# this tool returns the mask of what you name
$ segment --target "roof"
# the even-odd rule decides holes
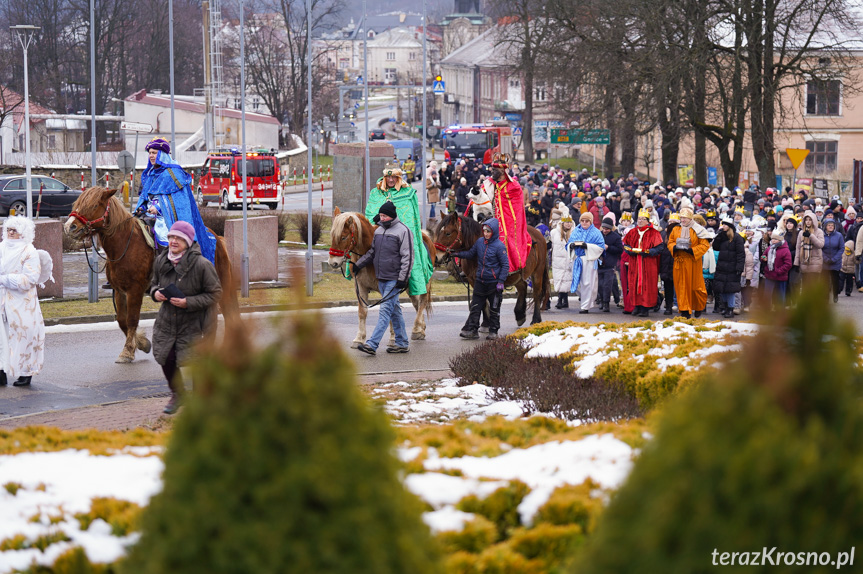
[[[413,47],[422,48],[422,43],[421,34],[410,30],[404,27],[400,27],[391,29],[377,35],[368,41],[369,48],[404,47]]]
[[[449,54],[441,61],[441,65],[493,67],[504,66],[514,61],[515,55],[509,53],[513,49],[497,45],[500,31],[499,25],[490,28],[472,40],[464,44]]]
[[[14,128],[17,134],[20,125],[23,121],[25,111],[23,105],[18,105],[23,103],[23,96],[10,88],[4,86],[0,86],[0,110],[4,105],[11,106],[16,106],[12,112]],[[29,110],[30,114],[54,114],[55,112],[31,101],[29,103]],[[37,124],[46,120],[41,119],[37,119],[30,117],[30,124]]]
[[[170,96],[158,94],[148,94],[145,90],[141,90],[131,95],[125,99],[126,101],[161,107],[170,108]],[[175,96],[174,108],[176,109],[203,114],[205,113],[205,108],[204,104],[186,99],[179,99]],[[278,119],[273,116],[246,111],[246,121],[258,122],[269,124],[280,125]],[[228,117],[236,119],[240,119],[242,116],[241,110],[237,110],[230,108],[219,108],[223,117]]]

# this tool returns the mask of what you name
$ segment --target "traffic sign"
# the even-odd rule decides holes
[[[441,80],[435,80],[433,83],[433,93],[436,94],[444,94],[445,92],[445,82]]]
[[[522,134],[522,129],[521,127],[517,127],[513,129],[513,136],[521,136]]]
[[[791,161],[792,165],[795,170],[799,168],[810,152],[810,150],[805,149],[801,149],[787,148],[786,153]]]
[[[119,169],[126,175],[130,174],[134,170],[135,166],[135,159],[133,155],[129,151],[125,150],[120,152],[117,159]]]
[[[354,104],[354,109],[358,109],[360,107],[358,102]]]
[[[120,125],[120,129],[124,131],[132,131],[146,133],[151,133],[153,129],[152,125],[144,123],[129,122],[123,121]]]
[[[606,145],[610,144],[610,130],[604,129],[571,129],[551,128],[549,141],[553,144],[595,144]]]

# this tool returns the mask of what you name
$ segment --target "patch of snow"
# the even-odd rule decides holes
[[[447,505],[454,505],[466,496],[475,495],[482,499],[491,494],[498,489],[509,484],[505,481],[481,481],[476,478],[467,478],[432,472],[413,474],[407,476],[404,482],[409,491],[420,497],[437,510]],[[450,459],[437,459],[441,460],[452,460]]]
[[[473,520],[476,516],[473,514],[460,511],[451,506],[447,506],[439,510],[424,513],[422,518],[434,533],[448,531],[461,531],[464,527],[465,523]]]

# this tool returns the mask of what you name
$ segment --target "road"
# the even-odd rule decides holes
[[[87,325],[63,325],[47,328],[47,336],[44,368],[29,388],[0,387],[0,419],[39,412],[104,403],[167,393],[167,387],[151,354],[139,354],[133,364],[114,364],[122,348],[122,334],[113,322]],[[359,374],[392,373],[395,381],[400,371],[428,371],[431,378],[447,374],[449,358],[484,341],[463,341],[457,336],[467,316],[467,302],[436,303],[432,316],[428,319],[427,338],[422,341],[412,341],[410,353],[401,355],[389,355],[383,351],[373,357],[349,348],[357,329],[356,307],[327,309],[320,313],[326,329],[333,334],[354,361]],[[542,315],[545,320],[570,320],[593,323],[602,321],[629,322],[632,318],[615,309],[610,313],[592,312],[587,315],[578,315],[576,305],[567,310],[549,310]],[[263,313],[244,317],[256,322],[255,334],[262,343],[278,335],[278,323],[292,313]],[[851,298],[841,296],[836,309],[840,315],[855,320],[858,333],[863,331],[863,296],[855,292]],[[510,333],[517,329],[513,314],[514,299],[506,299],[502,311],[502,334]],[[403,304],[406,322],[410,327],[416,315],[410,304]],[[369,312],[367,327],[370,336],[377,319],[377,310]],[[149,335],[152,330],[152,321],[144,321],[143,325]],[[651,314],[654,319],[663,320],[666,316]],[[708,319],[719,319],[714,315],[706,315]]]

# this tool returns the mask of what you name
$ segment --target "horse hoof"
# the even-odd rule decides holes
[[[151,342],[146,338],[137,341],[137,348],[144,353],[149,353],[152,347]]]
[[[350,348],[357,349],[360,344],[361,343],[357,341],[353,341]]]
[[[516,320],[519,327],[523,325],[525,323],[526,319],[526,317],[521,317],[523,318],[517,318]]]
[[[426,334],[417,332],[418,333],[412,333],[411,338],[413,340],[425,340],[425,335]]]
[[[132,358],[134,357],[124,356],[122,355],[118,357],[118,359],[114,362],[120,364],[125,364],[132,363],[134,359]]]

